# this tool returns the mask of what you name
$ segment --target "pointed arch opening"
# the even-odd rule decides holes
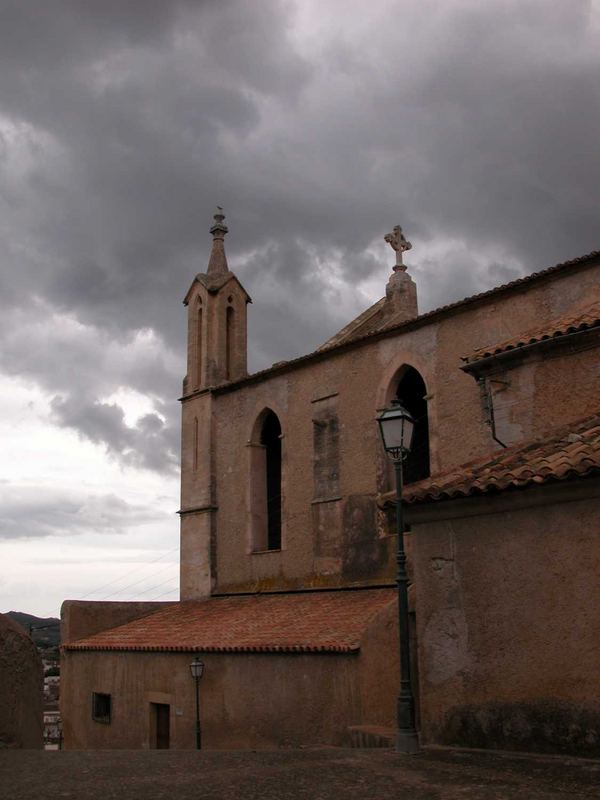
[[[195,345],[195,387],[197,388],[201,386],[203,378],[203,308],[201,299],[199,297],[197,301],[196,318]]]
[[[194,473],[198,468],[198,456],[199,434],[199,426],[198,419],[196,416],[194,419],[193,432],[193,467]]]
[[[411,450],[404,463],[403,476],[405,484],[413,483],[428,477],[430,472],[429,429],[427,402],[427,391],[425,383],[419,372],[413,367],[407,365],[401,369],[396,379],[395,391],[393,395],[412,416],[415,421],[415,425]]]
[[[418,370],[408,364],[404,364],[395,373],[386,390],[384,405],[389,406],[393,400],[397,399],[415,419],[415,426],[411,451],[404,462],[403,475],[405,485],[424,479],[430,475],[430,447],[429,424],[426,383]],[[395,485],[393,465],[381,446],[379,477],[378,482],[379,490],[384,492],[393,490]]]
[[[251,518],[252,551],[281,550],[282,516],[282,428],[277,416],[271,409],[265,409],[256,421],[251,442],[250,492]]]
[[[227,381],[231,380],[233,376],[232,359],[235,351],[234,344],[234,324],[235,312],[233,306],[228,305],[226,311],[226,321],[225,342],[226,346],[225,363],[225,377]]]

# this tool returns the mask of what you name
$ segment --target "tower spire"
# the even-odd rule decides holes
[[[214,215],[214,223],[210,229],[210,232],[213,236],[212,248],[207,271],[208,276],[215,276],[222,275],[228,272],[228,265],[224,245],[224,238],[228,231],[228,227],[224,223],[225,216],[221,207],[218,206]]]

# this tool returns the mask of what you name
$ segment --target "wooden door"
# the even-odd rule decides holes
[[[156,716],[156,749],[169,749],[170,745],[170,706],[167,704],[154,704]]]

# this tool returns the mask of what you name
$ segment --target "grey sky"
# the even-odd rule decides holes
[[[197,2],[0,0],[0,372],[23,379],[49,396],[47,422],[106,448],[107,456],[130,468],[172,474],[178,461],[179,393],[184,370],[185,314],[181,302],[195,273],[205,269],[210,243],[208,232],[215,204],[224,205],[230,232],[226,244],[230,263],[255,302],[250,308],[250,365],[253,370],[310,351],[381,295],[394,258],[381,239],[398,222],[414,245],[406,260],[418,284],[421,311],[598,248],[600,193],[600,16],[598,5],[586,0],[461,0],[346,2]],[[131,424],[114,396],[126,389],[150,399],[150,408]]]
[[[83,533],[92,528],[97,532],[124,533],[131,525],[142,525],[157,517],[156,511],[151,512],[143,507],[130,504],[115,495],[92,496],[73,491],[69,493],[41,492],[37,489],[15,492],[12,488],[0,486],[1,511],[0,515],[0,538],[9,539],[27,538],[32,539],[41,537],[70,535]],[[23,525],[23,518],[27,517],[27,525]]]

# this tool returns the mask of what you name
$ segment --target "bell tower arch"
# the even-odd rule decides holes
[[[226,382],[238,380],[247,374],[247,305],[251,299],[233,272],[229,270],[224,243],[228,229],[224,222],[225,216],[221,207],[217,207],[210,233],[213,237],[212,248],[206,273],[197,274],[184,300],[188,310],[188,356],[187,373],[184,383],[184,394],[205,389]]]

